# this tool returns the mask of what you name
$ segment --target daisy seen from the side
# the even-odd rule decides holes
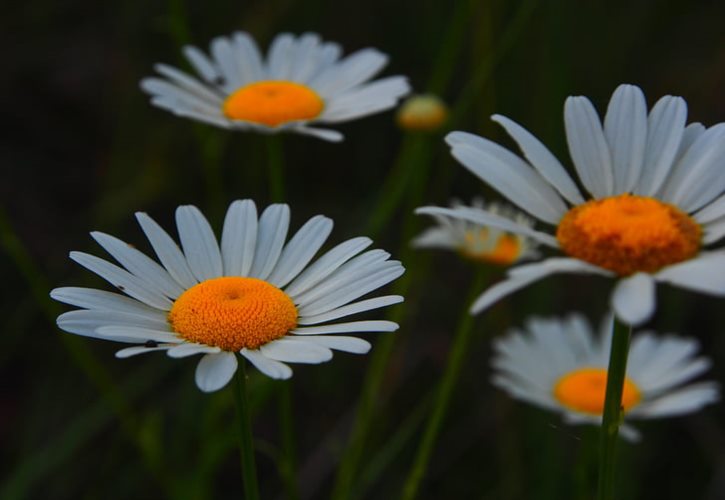
[[[476,262],[504,266],[508,266],[518,261],[536,256],[537,242],[524,235],[506,232],[494,227],[478,224],[464,219],[435,214],[432,216],[438,224],[428,228],[412,240],[411,245],[416,248],[427,248],[451,250],[457,252],[466,259]],[[533,227],[534,220],[514,208],[493,202],[487,204],[480,198],[474,198],[469,207],[456,200],[451,203],[452,208],[465,208],[474,212],[493,213],[524,226]]]
[[[341,46],[333,42],[323,42],[317,33],[307,33],[297,36],[284,32],[273,39],[266,57],[262,55],[254,39],[244,31],[212,39],[209,55],[194,46],[185,46],[182,52],[197,74],[198,78],[166,64],[154,65],[161,77],[143,78],[141,88],[151,96],[151,103],[172,113],[226,129],[251,130],[268,134],[288,131],[314,136],[331,142],[344,139],[340,132],[311,125],[330,125],[348,121],[390,109],[410,90],[406,77],[393,76],[371,81],[388,62],[388,56],[372,48],[365,48],[343,58]]]
[[[549,275],[559,273],[586,273],[607,276],[618,280],[612,295],[611,304],[616,316],[626,323],[637,325],[646,321],[656,309],[655,284],[661,282],[719,296],[725,295],[725,251],[708,249],[725,235],[725,177],[721,174],[725,161],[725,122],[708,128],[698,123],[686,124],[687,106],[681,97],[664,96],[648,111],[643,92],[634,85],[620,85],[613,94],[602,124],[591,102],[586,97],[568,97],[564,113],[568,146],[578,178],[589,195],[584,195],[562,165],[542,143],[522,127],[506,117],[495,115],[491,118],[501,125],[517,143],[525,159],[491,141],[465,132],[453,132],[446,137],[455,158],[471,171],[539,221],[556,229],[550,232],[539,231],[504,219],[496,214],[457,208],[423,207],[417,212],[455,217],[525,235],[566,255],[511,268],[507,279],[491,287],[479,297],[472,307],[472,312],[479,312],[503,297]]]
[[[402,302],[402,296],[390,295],[357,300],[402,275],[405,268],[382,249],[363,251],[373,242],[367,237],[352,238],[334,247],[310,263],[331,233],[333,222],[325,216],[313,217],[286,242],[290,219],[290,208],[284,204],[272,204],[259,215],[252,200],[238,200],[229,205],[219,243],[204,215],[195,206],[180,206],[176,211],[176,222],[181,246],[148,215],[140,212],[135,216],[161,264],[130,245],[108,234],[93,231],[92,236],[121,266],[82,252],[72,252],[69,257],[121,290],[125,295],[91,288],[65,287],[52,290],[53,299],[82,308],[59,315],[57,325],[69,333],[136,345],[119,350],[115,355],[120,358],[156,351],[165,351],[172,359],[202,354],[194,377],[200,390],[209,392],[224,388],[238,368],[237,352],[268,376],[279,379],[289,378],[293,372],[286,363],[321,363],[331,359],[333,350],[366,354],[371,345],[363,339],[340,334],[367,332],[390,332],[399,328],[395,322],[380,320],[336,321],[355,314]]]
[[[549,410],[561,413],[565,421],[572,424],[601,424],[605,393],[611,336],[611,317],[603,322],[600,334],[596,335],[587,320],[578,313],[561,319],[529,318],[523,330],[515,329],[494,342],[492,383],[515,398]],[[652,332],[641,332],[633,336],[629,351],[629,358],[621,401],[625,420],[671,417],[691,413],[719,400],[719,385],[713,381],[688,382],[704,373],[712,364],[707,357],[696,356],[699,346],[698,340],[670,335],[659,336]],[[626,423],[619,428],[623,437],[635,441],[640,433]]]

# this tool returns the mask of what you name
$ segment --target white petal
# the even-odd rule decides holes
[[[240,351],[241,355],[247,359],[260,371],[266,375],[274,379],[289,379],[292,375],[292,371],[290,367],[283,363],[270,359],[265,356],[258,350],[250,350],[245,348]]]
[[[356,337],[342,336],[332,336],[324,335],[322,336],[307,336],[303,338],[307,342],[311,342],[332,349],[345,352],[357,354],[365,354],[370,350],[371,344],[364,340]]]
[[[406,78],[401,76],[392,76],[363,85],[331,99],[322,114],[314,120],[320,123],[338,123],[355,119],[389,109],[395,106],[400,98],[410,92],[410,86]]]
[[[591,103],[586,97],[569,97],[565,103],[565,125],[568,145],[570,153],[580,179],[588,191],[596,198],[600,198],[613,195],[614,182],[610,152],[596,111]]]
[[[610,149],[613,171],[613,179],[614,193],[623,193],[632,191],[641,174],[645,151],[647,136],[647,108],[645,98],[640,88],[633,85],[620,85],[612,95],[604,121],[604,133]]]
[[[701,208],[723,192],[725,188],[725,176],[721,176],[723,161],[725,154],[725,122],[712,127],[702,134],[683,155],[675,165],[671,176],[663,188],[662,198],[687,212],[691,212]]]
[[[607,271],[578,260],[567,258],[551,258],[540,262],[524,265],[510,269],[508,278],[489,288],[475,300],[470,309],[470,314],[477,314],[502,298],[543,278],[556,273],[580,273],[608,275]]]
[[[721,296],[725,295],[725,252],[714,252],[706,254],[702,254],[697,258],[664,268],[654,276],[658,281],[665,282],[681,287],[705,293]]]
[[[199,209],[191,205],[177,207],[176,214],[176,222],[184,254],[191,270],[198,280],[202,281],[222,276],[223,270],[221,255],[215,236],[208,222]]]
[[[469,221],[479,225],[492,227],[515,234],[520,234],[534,239],[538,242],[553,248],[559,248],[558,242],[556,238],[549,234],[534,230],[527,226],[523,225],[494,213],[475,208],[467,207],[446,208],[442,207],[429,206],[427,207],[420,207],[415,210],[415,214],[422,214],[436,216],[444,216],[456,219]]]
[[[412,239],[410,243],[411,247],[416,248],[426,248],[452,250],[457,249],[460,243],[455,237],[450,229],[445,227],[434,226],[425,230],[419,235]]]
[[[381,320],[367,320],[360,321],[309,327],[298,327],[290,332],[296,335],[323,335],[341,333],[368,332],[391,332],[396,331],[399,327],[397,323],[391,321]]]
[[[312,316],[300,316],[298,319],[298,324],[303,325],[310,325],[322,323],[343,317],[403,302],[404,298],[398,295],[391,295],[387,296],[379,297],[364,300],[337,308],[325,313]]]
[[[719,399],[719,385],[713,382],[702,382],[702,383],[691,385],[669,393],[650,402],[646,402],[635,408],[628,414],[632,417],[647,418],[682,415],[696,411],[708,404],[717,402]]]
[[[165,322],[166,314],[156,309],[150,307],[134,299],[114,293],[100,290],[78,287],[63,287],[52,290],[50,295],[54,300],[86,309],[112,311],[137,315],[152,320],[160,322]]]
[[[293,296],[295,303],[302,306],[314,301],[338,288],[357,281],[375,272],[390,268],[391,264],[387,260],[391,254],[379,249],[375,249],[366,252],[352,259],[326,278],[303,293]]]
[[[646,321],[651,317],[655,310],[656,305],[655,288],[655,280],[651,275],[644,273],[638,273],[620,280],[617,284],[612,295],[612,307],[618,318],[630,325],[636,326]]]
[[[332,351],[326,347],[310,342],[305,342],[304,339],[296,340],[286,338],[282,338],[263,345],[259,348],[261,354],[276,361],[302,363],[317,364],[328,361],[333,357]]]
[[[199,114],[214,116],[221,116],[221,106],[222,102],[220,97],[209,94],[200,94],[163,79],[152,77],[141,79],[140,86],[141,89],[153,97],[152,104],[161,107],[168,107],[172,112],[177,108],[184,108]]]
[[[517,143],[527,159],[548,182],[566,199],[574,205],[581,204],[585,201],[576,185],[559,161],[535,136],[513,121],[501,115],[493,115],[491,119],[500,124]]]
[[[101,336],[96,331],[99,327],[113,323],[146,327],[155,327],[156,325],[139,316],[116,312],[106,311],[74,310],[64,313],[59,316],[56,321],[59,328],[67,332],[87,337],[126,343],[137,343],[141,341],[136,337],[128,335],[109,336],[107,335]]]
[[[293,299],[318,283],[331,274],[346,262],[371,244],[373,241],[366,237],[358,237],[346,241],[338,245],[324,254],[294,279],[290,285],[286,287],[285,292]]]
[[[174,345],[168,344],[166,345],[162,345],[151,347],[144,345],[125,348],[120,350],[115,353],[115,358],[123,359],[142,354],[159,351],[167,350]]]
[[[237,370],[238,363],[235,353],[223,352],[215,354],[206,354],[198,363],[195,374],[195,382],[199,389],[204,392],[213,392],[222,388],[229,382]]]
[[[697,212],[694,216],[698,223],[702,224],[706,224],[724,216],[725,216],[725,195],[721,195],[721,196]]]
[[[406,271],[398,261],[391,261],[388,266],[366,276],[360,276],[360,280],[335,288],[317,300],[303,305],[298,310],[300,315],[315,315],[330,311],[338,307],[346,304],[364,295],[385,285],[401,276]]]
[[[146,213],[138,212],[135,215],[141,227],[159,259],[171,276],[183,287],[187,289],[193,286],[198,282],[193,275],[183,254],[172,238],[150,217]]]
[[[170,310],[172,303],[169,299],[154,289],[150,288],[140,279],[123,269],[95,256],[75,251],[70,253],[70,258],[91,271],[97,274],[114,286],[128,295],[152,307],[166,311]]]
[[[331,142],[339,142],[344,139],[344,135],[338,131],[326,129],[314,128],[306,126],[294,127],[294,131],[298,133],[314,137]]]
[[[217,67],[201,50],[196,47],[191,45],[187,45],[182,48],[182,52],[194,69],[209,83],[216,83],[221,76]]]
[[[267,280],[271,283],[280,288],[286,285],[304,269],[324,243],[332,230],[333,224],[332,220],[323,216],[315,216],[299,229],[297,233],[293,236],[284,248],[278,262]]]
[[[237,55],[231,42],[228,38],[222,36],[214,39],[211,43],[211,53],[223,77],[222,88],[228,93],[232,92],[245,84],[245,79],[238,62]]]
[[[232,44],[242,83],[247,84],[251,82],[258,81],[266,78],[266,76],[260,52],[254,40],[245,32],[235,32],[232,37]]]
[[[221,352],[221,348],[186,342],[169,349],[167,353],[169,357],[176,358],[182,358],[202,353],[207,354],[212,354]]]
[[[254,254],[254,260],[251,268],[249,272],[250,276],[265,280],[273,270],[281,253],[288,230],[290,218],[290,212],[289,207],[285,204],[274,204],[267,207],[260,217],[257,240]]]
[[[184,341],[174,333],[167,331],[153,329],[133,326],[110,325],[106,326],[102,326],[96,329],[97,338],[106,338],[111,339],[119,337],[128,338],[136,338],[138,343],[148,341],[164,343],[179,343]]]
[[[275,37],[270,46],[267,58],[268,63],[267,68],[267,73],[269,79],[276,80],[289,80],[293,66],[296,41],[294,37],[288,33],[281,33]]]
[[[388,57],[384,54],[372,48],[366,48],[358,51],[348,56],[339,63],[331,67],[326,71],[313,78],[308,84],[324,98],[328,98],[346,91],[374,77],[387,63]]]
[[[642,174],[633,193],[648,196],[653,196],[657,193],[667,177],[671,169],[682,139],[687,115],[687,107],[684,99],[679,97],[665,96],[658,101],[649,114],[647,128],[648,135]]]
[[[173,67],[165,64],[157,64],[153,67],[157,72],[166,77],[173,83],[177,85],[210,103],[221,105],[224,101],[218,94],[208,87],[189,75]]]
[[[165,269],[137,249],[117,238],[101,232],[91,232],[91,236],[113,257],[130,272],[142,281],[150,288],[170,298],[175,299],[183,293],[183,289],[169,274]]]
[[[565,204],[550,184],[545,181],[537,172],[518,157],[506,149],[487,139],[463,132],[454,132],[446,135],[446,141],[452,148],[451,153],[460,163],[482,180],[490,185],[522,209],[538,219],[556,225],[567,210]]]
[[[224,223],[221,241],[221,251],[225,276],[247,276],[253,260],[257,234],[257,213],[255,203],[250,200],[237,200],[229,206]]]
[[[703,237],[702,243],[705,245],[709,245],[714,243],[720,240],[725,234],[725,215],[722,217],[707,224],[705,228],[705,233]]]

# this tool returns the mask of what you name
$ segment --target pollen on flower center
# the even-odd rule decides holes
[[[624,277],[639,271],[654,272],[665,266],[689,259],[699,252],[701,244],[702,229],[693,219],[676,207],[659,201],[653,198],[624,194],[598,200],[593,200],[573,208],[560,221],[557,231],[557,238],[563,250],[569,255],[610,270]]]
[[[561,377],[557,382],[553,390],[554,396],[562,405],[571,410],[594,415],[602,415],[603,411],[606,390],[607,376],[607,370],[599,368],[583,368],[571,372]],[[621,405],[625,412],[630,409],[641,401],[641,394],[639,389],[629,378],[625,378],[622,395]]]
[[[293,121],[308,120],[319,116],[324,107],[324,103],[320,96],[312,89],[304,85],[287,81],[260,81],[241,87],[229,96],[223,104],[223,111],[225,116],[231,119],[248,121],[274,127]]]
[[[499,234],[494,238],[490,233],[489,229],[484,228],[482,229],[470,230],[466,232],[464,239],[463,245],[460,251],[464,256],[472,260],[503,265],[510,265],[520,257],[522,248],[520,242],[516,237],[509,234]]]
[[[284,336],[297,325],[297,310],[290,297],[276,287],[261,279],[242,277],[222,277],[204,281],[190,288],[177,298],[168,315],[168,320],[174,331],[187,340],[220,348],[226,351],[238,351],[243,348],[256,349],[262,345]]]

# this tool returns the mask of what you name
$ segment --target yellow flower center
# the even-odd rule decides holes
[[[472,260],[477,261],[507,266],[513,263],[520,257],[522,249],[519,239],[512,235],[508,234],[502,234],[493,242],[491,239],[488,229],[483,228],[475,231],[471,230],[466,232],[463,246],[460,250],[463,256]]]
[[[307,86],[287,81],[260,81],[242,87],[230,95],[223,104],[223,112],[227,118],[252,122],[274,127],[288,122],[313,119],[321,113],[324,107],[324,102],[316,92]]]
[[[557,382],[554,388],[554,396],[562,405],[571,410],[592,415],[602,415],[606,391],[607,373],[606,369],[596,368],[582,368],[562,376]],[[622,408],[626,412],[641,401],[641,394],[639,389],[629,378],[625,378],[621,403]]]
[[[587,202],[571,209],[560,221],[557,231],[557,238],[563,250],[571,256],[610,270],[622,276],[641,271],[652,273],[665,266],[689,259],[698,253],[701,243],[702,229],[693,219],[676,207],[649,197],[625,194]]]
[[[283,337],[297,325],[297,310],[291,299],[280,289],[260,279],[243,277],[220,277],[202,282],[186,290],[174,303],[168,315],[168,320],[175,332],[188,341],[218,347],[226,351],[238,351],[243,348],[254,349],[273,340]]]

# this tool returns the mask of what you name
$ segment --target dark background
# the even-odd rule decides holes
[[[404,74],[417,91],[434,90],[456,109],[446,129],[425,138],[430,172],[422,176],[424,204],[445,204],[450,196],[493,195],[450,158],[441,137],[450,129],[468,130],[512,145],[488,119],[494,111],[509,116],[537,135],[567,164],[561,109],[566,95],[587,94],[602,113],[613,89],[624,81],[642,86],[650,105],[663,94],[681,95],[689,102],[689,120],[711,125],[725,118],[725,6],[723,2],[596,1],[370,2],[272,0],[251,2],[57,2],[34,0],[5,6],[0,23],[0,108],[5,126],[0,138],[1,319],[0,378],[0,497],[5,498],[240,498],[241,492],[230,389],[206,396],[193,385],[194,360],[175,361],[160,355],[121,361],[112,356],[117,346],[88,339],[66,340],[53,321],[63,308],[46,298],[54,286],[103,286],[66,257],[70,249],[102,254],[86,233],[100,229],[147,249],[132,212],[145,210],[170,230],[175,206],[190,202],[204,209],[219,229],[220,209],[239,197],[267,204],[264,142],[260,136],[223,131],[186,121],[151,106],[137,84],[160,61],[185,68],[178,48],[188,42],[206,49],[211,38],[240,29],[250,32],[264,50],[276,33],[314,31],[352,51],[371,45],[391,55],[384,75]],[[596,323],[605,312],[611,282],[594,278],[556,277],[518,293],[480,320],[420,498],[556,499],[587,498],[596,430],[562,425],[558,416],[510,400],[488,384],[489,340],[532,314],[553,315],[581,309]],[[396,498],[412,460],[426,402],[445,365],[449,342],[465,300],[472,267],[452,254],[426,252],[410,288],[354,495],[358,498]],[[403,140],[390,112],[339,126],[347,140],[338,145],[298,136],[284,137],[287,197],[295,229],[317,212],[334,218],[333,243],[362,233]],[[725,418],[721,402],[691,417],[637,423],[645,439],[638,445],[623,444],[619,472],[623,499],[725,498]],[[304,498],[327,498],[370,358],[341,354],[325,366],[296,366],[293,382],[300,490]],[[654,328],[698,337],[716,365],[708,376],[725,381],[723,300],[661,287]],[[283,492],[274,458],[280,438],[275,396],[280,384],[251,375],[262,497],[270,499]],[[398,258],[408,254],[404,221],[416,200],[408,197],[375,240]],[[210,163],[219,166],[223,189],[215,191],[208,180]]]

